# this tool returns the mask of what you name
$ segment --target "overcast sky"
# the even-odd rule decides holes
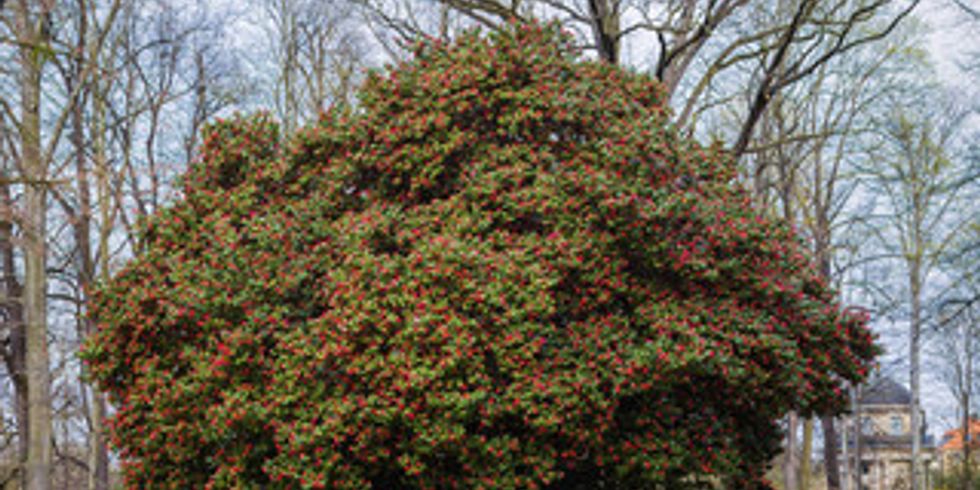
[[[918,11],[919,16],[929,24],[930,32],[928,37],[929,43],[928,49],[934,60],[941,79],[961,89],[969,89],[975,92],[975,87],[970,86],[957,65],[964,63],[969,55],[980,51],[980,23],[968,21],[967,17],[955,8],[950,0],[924,0]],[[980,0],[961,0],[967,4],[976,4],[980,9]]]

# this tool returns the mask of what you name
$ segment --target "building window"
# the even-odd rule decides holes
[[[899,435],[903,433],[902,426],[902,420],[900,416],[892,416],[891,421],[891,431],[893,435]]]

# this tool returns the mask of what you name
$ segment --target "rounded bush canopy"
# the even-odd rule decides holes
[[[354,111],[333,111],[285,139],[268,116],[238,117],[210,125],[177,202],[153,216],[143,228],[141,253],[96,292],[90,313],[98,328],[83,352],[93,379],[112,396],[112,442],[119,449],[129,488],[503,488],[686,488],[713,482],[732,488],[765,487],[761,476],[783,436],[776,422],[789,411],[837,413],[845,406],[840,383],[863,379],[876,351],[863,317],[842,311],[788,227],[757,211],[736,180],[734,163],[718,148],[704,148],[671,130],[664,90],[650,77],[578,57],[557,27],[531,24],[492,34],[468,33],[448,45],[433,41],[420,44],[412,60],[369,77]]]

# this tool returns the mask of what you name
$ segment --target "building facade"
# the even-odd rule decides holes
[[[880,377],[861,388],[860,409],[844,420],[841,455],[843,485],[845,489],[858,489],[869,490],[902,490],[911,488],[912,443],[911,394],[905,387],[887,377]],[[931,489],[931,474],[936,464],[934,442],[926,435],[925,412],[920,410],[922,444],[921,451],[921,488]]]

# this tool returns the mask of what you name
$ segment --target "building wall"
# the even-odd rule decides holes
[[[862,486],[868,490],[901,490],[910,488],[909,484],[911,469],[910,455],[908,451],[897,449],[869,451],[862,454],[862,465],[865,469],[862,473]]]
[[[874,447],[868,442],[876,436],[901,436],[908,437],[911,433],[911,411],[907,405],[876,405],[863,407],[861,415],[863,420],[862,439],[866,442],[862,447],[862,468],[849,468],[849,471],[860,471],[863,488],[867,490],[901,490],[910,488],[911,460],[911,444],[909,438],[906,443]],[[921,453],[923,472],[923,477],[928,478],[929,468],[937,466],[932,449],[923,447]],[[852,434],[856,424],[853,419],[846,421],[848,434]],[[932,488],[928,481],[924,488]]]
[[[886,434],[890,435],[907,434],[911,433],[911,412],[907,406],[901,405],[885,405],[881,406],[865,407],[862,412],[862,418],[867,420],[863,424],[870,424],[870,432],[867,427],[862,433],[867,434]]]

